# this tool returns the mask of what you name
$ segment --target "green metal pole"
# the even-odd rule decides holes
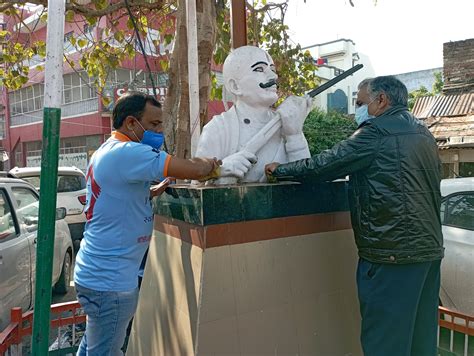
[[[48,0],[48,20],[46,48],[47,52],[45,67],[45,85],[43,131],[43,147],[41,165],[40,196],[39,207],[39,222],[37,244],[35,301],[33,321],[32,352],[34,356],[48,355],[50,322],[50,310],[52,291],[52,270],[53,264],[56,214],[57,176],[59,145],[62,89],[63,79],[63,52],[65,9],[65,0]]]
[[[49,343],[50,309],[52,294],[52,272],[54,248],[55,231],[57,175],[59,140],[61,109],[55,108],[44,108],[43,139],[43,148],[41,164],[41,171],[39,213],[39,223],[37,243],[37,255],[36,278],[33,335],[33,342],[32,346],[33,355],[47,355]]]

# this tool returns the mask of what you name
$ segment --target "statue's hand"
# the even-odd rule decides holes
[[[253,153],[246,151],[240,151],[227,157],[222,160],[222,165],[220,169],[221,177],[232,176],[232,177],[243,178],[246,173],[248,172],[252,165],[252,164],[257,162],[257,157]]]
[[[311,110],[312,102],[312,98],[308,96],[301,97],[297,96],[290,96],[285,99],[281,105],[277,108],[276,112],[279,114],[282,121],[282,131],[285,136],[293,135],[302,133],[304,121]]]

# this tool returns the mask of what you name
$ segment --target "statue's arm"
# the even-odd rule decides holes
[[[310,153],[308,143],[303,133],[303,132],[285,136],[285,147],[287,154],[288,158],[288,162],[290,162],[311,157]]]
[[[254,154],[244,150],[229,154],[231,142],[228,141],[230,126],[225,124],[220,117],[216,117],[204,127],[200,138],[196,152],[196,157],[214,157],[222,161],[222,164],[220,168],[220,177],[230,177],[243,178],[257,158]]]

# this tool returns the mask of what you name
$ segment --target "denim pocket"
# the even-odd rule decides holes
[[[76,293],[77,299],[81,305],[86,315],[93,317],[99,317],[102,297],[100,291],[96,291],[80,286],[76,284]]]
[[[367,262],[368,266],[368,268],[366,272],[366,276],[370,279],[373,279],[376,275],[381,266],[381,264],[377,263]]]

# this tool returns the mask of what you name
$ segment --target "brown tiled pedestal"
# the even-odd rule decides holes
[[[155,201],[155,211],[154,232],[127,355],[362,355],[359,342],[359,315],[355,282],[357,258],[346,200],[344,182],[311,186],[294,184],[245,186],[224,188],[204,188],[178,187],[174,188],[175,198],[168,197]],[[224,212],[229,207],[235,211],[228,214]],[[265,212],[259,211],[258,204],[264,206]],[[236,211],[246,206],[245,210],[236,215]],[[208,207],[217,202],[225,205]],[[311,205],[302,210],[300,204]],[[320,204],[327,204],[331,208],[323,208]],[[258,207],[250,214],[251,206]]]

